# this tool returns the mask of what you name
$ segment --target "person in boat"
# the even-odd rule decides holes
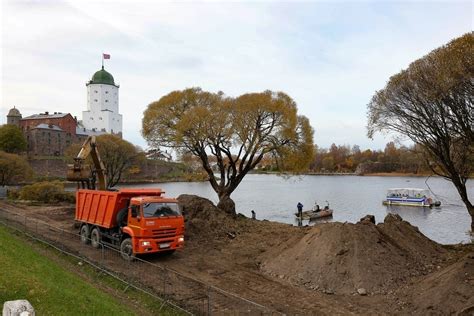
[[[312,211],[316,212],[320,212],[321,211],[320,206],[316,203],[315,202],[314,210]]]
[[[303,204],[300,202],[298,202],[297,207],[298,213],[298,217],[302,217]]]

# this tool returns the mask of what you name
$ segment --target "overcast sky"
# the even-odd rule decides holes
[[[284,91],[297,102],[299,113],[308,117],[315,131],[315,143],[322,147],[329,147],[332,143],[353,145],[357,144],[364,148],[383,149],[389,138],[378,137],[372,141],[366,137],[367,105],[375,91],[384,87],[389,77],[432,50],[473,29],[473,1],[400,2],[374,1],[262,1],[222,2],[102,1],[39,1],[1,1],[2,34],[1,39],[1,124],[5,123],[8,110],[15,105],[24,116],[46,111],[69,112],[80,119],[86,107],[86,83],[100,67],[102,52],[112,55],[105,65],[120,86],[119,110],[123,117],[124,138],[144,148],[148,147],[140,134],[143,112],[149,103],[174,90],[197,86],[212,92],[222,91],[231,96],[266,90]]]

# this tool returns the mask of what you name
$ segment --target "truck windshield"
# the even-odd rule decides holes
[[[150,203],[145,203],[143,206],[143,213],[145,218],[156,217],[177,216],[181,215],[181,212],[177,203],[167,203],[157,202],[154,202]]]

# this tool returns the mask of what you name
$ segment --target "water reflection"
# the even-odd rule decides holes
[[[432,208],[424,207],[415,207],[403,206],[399,206],[389,205],[391,206],[386,206],[387,210],[387,213],[391,213],[400,215],[404,220],[409,221],[415,219],[413,218],[427,219],[430,214],[431,214],[432,210]]]
[[[300,227],[304,226],[303,225],[303,221],[301,217],[296,217],[297,226]]]

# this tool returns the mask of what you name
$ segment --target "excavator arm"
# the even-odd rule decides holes
[[[76,181],[81,188],[96,189],[96,180],[98,183],[97,189],[102,190],[106,190],[107,184],[105,168],[100,158],[95,139],[95,136],[89,136],[82,146],[81,150],[74,159],[74,163],[72,165],[68,165],[67,178],[68,181]],[[88,156],[91,156],[93,167],[85,163]]]

